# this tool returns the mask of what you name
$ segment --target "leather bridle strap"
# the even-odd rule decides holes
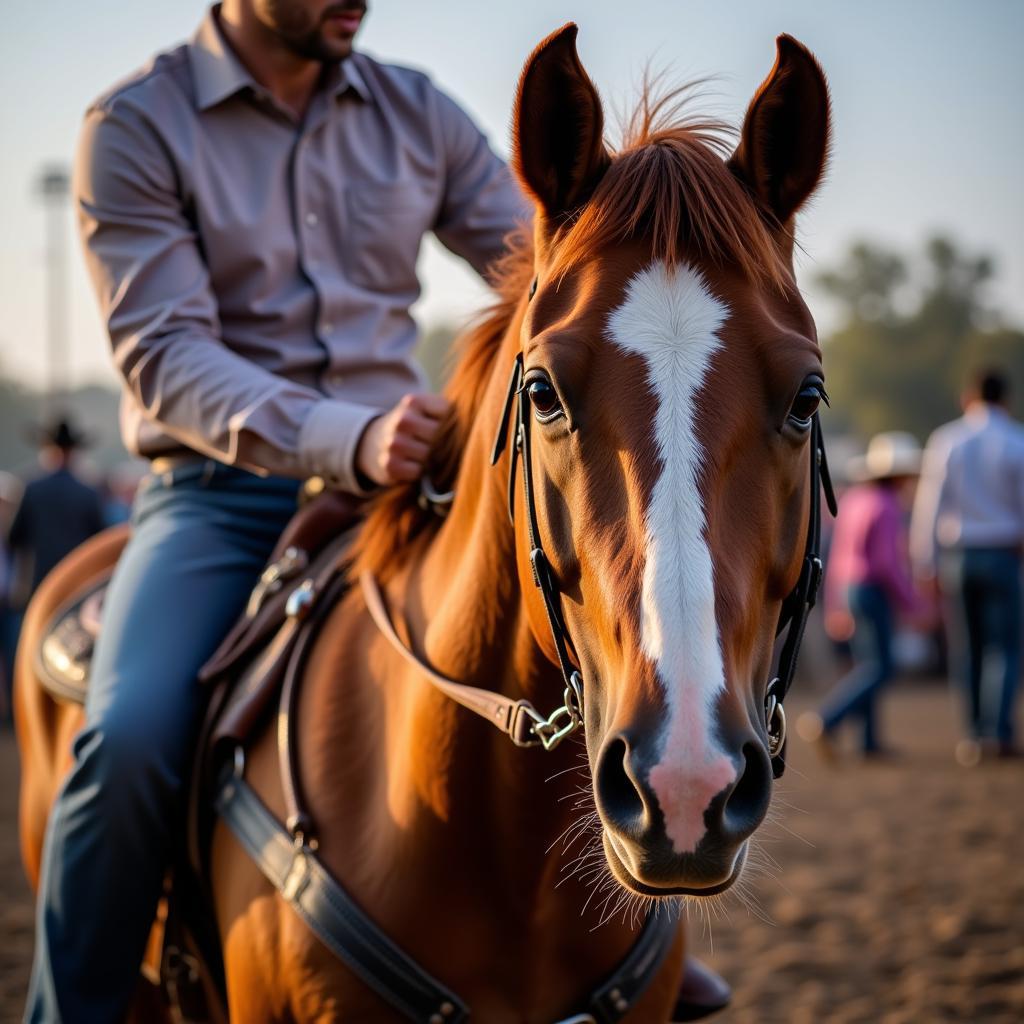
[[[551,566],[542,545],[532,475],[531,406],[524,382],[523,356],[518,352],[515,358],[501,417],[492,450],[491,464],[495,465],[506,447],[509,434],[508,419],[515,409],[511,434],[514,440],[510,456],[508,490],[508,505],[510,521],[515,522],[515,486],[517,466],[520,458],[522,462],[522,485],[533,581],[540,591],[564,685],[563,704],[548,720],[564,722],[552,737],[555,744],[576,730],[583,722],[583,679],[573,660],[572,645],[561,611],[560,595]]]
[[[809,614],[815,605],[823,573],[821,554],[821,494],[824,490],[827,506],[834,517],[837,509],[835,496],[827,461],[819,416],[816,412],[812,419],[810,447],[810,488],[807,542],[800,576],[794,588],[784,601],[776,631],[776,637],[787,631],[779,657],[776,675],[767,685],[765,699],[765,710],[773,772],[776,778],[782,776],[785,766],[785,718],[781,705],[791,686]]]
[[[510,518],[514,519],[516,469],[521,455],[524,500],[533,579],[540,591],[565,685],[562,704],[546,717],[540,714],[531,702],[523,699],[515,700],[494,692],[460,683],[436,671],[400,639],[393,625],[379,585],[371,572],[361,573],[360,583],[368,611],[379,630],[399,654],[418,669],[437,689],[456,702],[486,719],[510,737],[518,747],[541,746],[550,751],[582,724],[583,680],[572,659],[570,640],[561,615],[559,596],[550,565],[541,543],[532,476],[529,399],[524,389],[522,355],[517,354],[510,378],[492,454],[492,466],[499,459],[507,444],[509,418],[515,410],[512,434],[515,439],[510,456],[508,494]]]

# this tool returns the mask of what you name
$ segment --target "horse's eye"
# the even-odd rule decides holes
[[[788,415],[788,421],[791,425],[799,430],[806,430],[810,427],[812,419],[817,411],[822,400],[828,401],[823,385],[819,380],[807,380],[793,402]]]
[[[551,419],[561,412],[561,404],[554,388],[549,381],[541,377],[537,377],[528,381],[526,385],[527,394],[539,420],[546,421]]]

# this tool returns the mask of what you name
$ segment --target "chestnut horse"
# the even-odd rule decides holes
[[[576,53],[574,25],[544,40],[523,69],[514,112],[514,169],[537,208],[533,236],[519,240],[500,269],[500,303],[468,336],[448,392],[454,409],[428,469],[432,481],[455,492],[446,518],[420,506],[418,487],[398,487],[375,502],[362,529],[353,570],[369,587],[352,587],[327,616],[310,654],[297,707],[298,767],[322,862],[388,936],[470,1005],[474,1021],[548,1023],[566,1018],[631,949],[638,917],[728,889],[743,870],[750,839],[770,805],[773,773],[764,708],[777,624],[798,581],[817,504],[813,469],[823,375],[815,328],[792,274],[794,215],[821,180],[828,142],[828,98],[823,74],[811,54],[788,35],[778,38],[776,63],[750,104],[735,152],[724,152],[720,124],[683,118],[672,103],[645,98],[620,151],[606,149],[601,102]],[[220,823],[213,838],[211,879],[223,948],[230,1015],[236,1021],[397,1021],[405,1018],[332,956]],[[449,678],[547,709],[567,700],[548,733],[581,717],[585,742],[524,750],[431,685],[419,663]],[[244,779],[282,821],[287,815],[273,727],[248,745]],[[682,959],[682,928],[671,953],[625,1020],[670,1020]],[[519,394],[530,443],[492,446]],[[534,578],[537,549],[545,553],[559,627]],[[399,637],[391,643],[368,608],[376,586]],[[71,728],[50,711],[48,751],[58,759]]]

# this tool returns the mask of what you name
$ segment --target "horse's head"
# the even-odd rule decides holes
[[[764,709],[779,610],[800,575],[808,530],[812,420],[824,383],[813,321],[795,286],[792,270],[793,217],[822,177],[828,138],[828,98],[824,78],[814,58],[796,40],[781,36],[775,65],[749,106],[737,150],[724,159],[705,125],[659,126],[650,115],[617,156],[605,148],[601,102],[575,51],[576,26],[567,26],[540,45],[524,69],[516,105],[514,166],[536,205],[536,289],[523,321],[521,352],[537,523],[561,598],[562,614],[584,677],[586,739],[607,860],[619,882],[640,893],[712,893],[728,887],[742,868],[746,841],[767,813],[773,777]],[[521,496],[515,513],[521,576],[530,576],[528,510]],[[534,631],[555,658],[541,595],[526,585]]]

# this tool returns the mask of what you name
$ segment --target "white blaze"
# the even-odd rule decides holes
[[[662,264],[653,264],[630,280],[625,301],[609,316],[608,331],[611,341],[645,359],[649,383],[658,402],[654,431],[662,468],[652,493],[646,519],[646,553],[642,592],[641,627],[644,653],[655,663],[670,715],[663,739],[660,763],[650,771],[650,780],[665,818],[667,832],[678,852],[693,852],[705,832],[703,814],[711,799],[735,778],[735,768],[719,747],[712,729],[714,702],[726,685],[715,613],[713,567],[705,536],[705,517],[699,486],[703,453],[695,432],[695,405],[713,356],[722,343],[716,334],[728,317],[728,308],[712,294],[699,274],[685,265],[672,270]]]

